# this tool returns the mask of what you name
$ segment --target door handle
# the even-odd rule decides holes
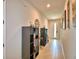
[[[3,42],[3,46],[4,48],[4,44]]]

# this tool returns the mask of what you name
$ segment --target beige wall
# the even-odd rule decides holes
[[[21,44],[22,38],[21,27],[24,26],[29,26],[31,21],[33,25],[34,24],[34,20],[37,19],[41,20],[40,21],[40,27],[45,27],[43,26],[47,27],[47,20],[45,16],[44,16],[40,13],[33,7],[31,6],[33,5],[31,5],[27,2],[24,1],[23,3],[23,0],[7,0],[6,9],[7,7],[6,12],[7,13],[6,16],[7,17],[6,20],[7,18],[6,23],[7,21],[6,28],[6,44],[7,42],[6,47],[7,47],[6,50],[7,50],[6,53],[6,58],[9,59],[21,59]]]

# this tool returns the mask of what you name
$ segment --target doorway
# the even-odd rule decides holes
[[[54,38],[56,38],[56,30],[57,32],[56,27],[56,21],[54,24]]]

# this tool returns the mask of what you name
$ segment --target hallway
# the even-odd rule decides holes
[[[76,12],[75,14],[76,9],[75,4],[75,0],[4,0],[3,5],[4,5],[3,8],[4,15],[3,16],[3,41],[4,49],[3,47],[4,55],[4,59],[76,59]]]
[[[39,54],[36,59],[65,59],[64,56],[65,58],[63,49],[62,44],[59,40],[53,39],[54,40],[50,40],[50,41],[44,48],[40,49],[40,50]]]

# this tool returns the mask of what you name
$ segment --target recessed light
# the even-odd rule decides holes
[[[47,4],[46,7],[48,8],[52,5],[49,4]]]

